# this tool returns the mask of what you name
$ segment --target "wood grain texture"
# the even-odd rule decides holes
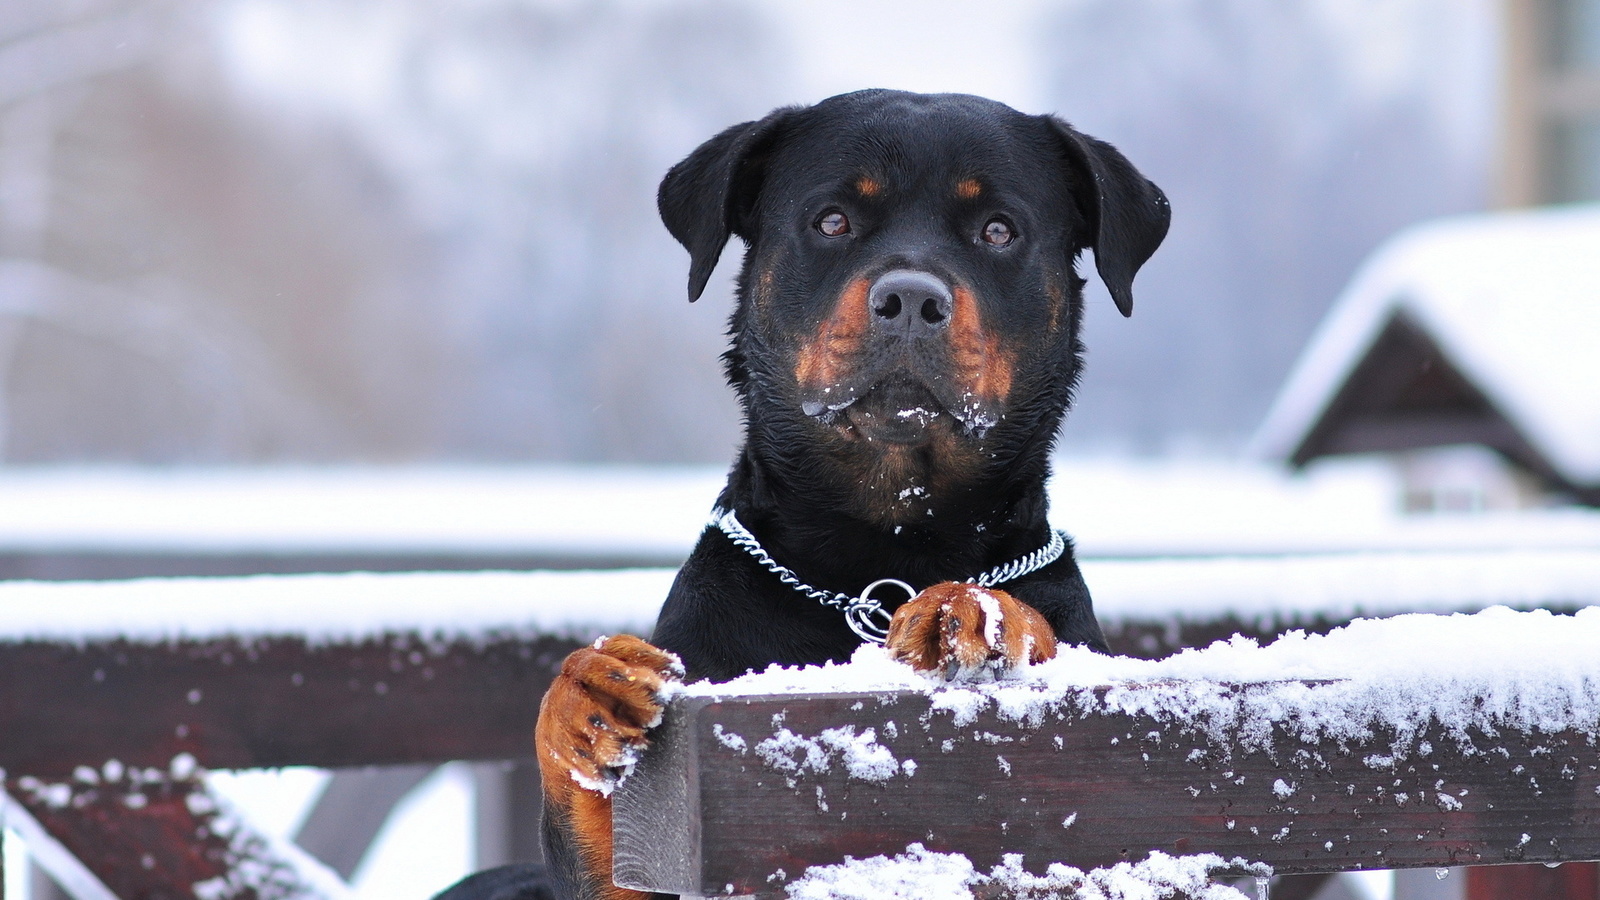
[[[1279,726],[1259,750],[1144,717],[1100,712],[1065,700],[1031,727],[1000,719],[991,709],[962,727],[921,694],[679,699],[637,770],[615,793],[616,879],[629,887],[686,893],[777,895],[808,866],[901,851],[914,842],[936,851],[965,853],[981,871],[997,864],[1004,853],[1021,853],[1032,872],[1055,860],[1086,869],[1144,857],[1153,849],[1175,854],[1211,853],[1269,863],[1280,873],[1600,859],[1600,752],[1586,733],[1474,735],[1458,741],[1435,726],[1395,758],[1388,736],[1351,744],[1305,744]],[[837,751],[825,769],[776,765],[758,746],[784,728],[805,739],[845,725],[873,730],[876,743],[916,768],[878,781],[852,778]]]
[[[26,776],[7,784],[8,793],[40,829],[91,872],[103,889],[120,898],[170,898],[174,900],[203,900],[222,896],[253,900],[312,900],[323,895],[300,871],[298,862],[279,855],[269,841],[237,818],[223,813],[198,774],[175,775],[162,770],[111,766],[101,771],[80,770],[80,776],[60,781],[44,781]]]
[[[296,638],[159,643],[109,642],[78,645],[39,642],[0,644],[0,766],[12,776],[66,777],[79,765],[97,766],[112,758],[129,765],[165,767],[177,753],[190,753],[207,769],[308,765],[335,767],[529,757],[539,700],[575,641],[559,638],[436,641],[392,635],[362,643],[316,645]]]

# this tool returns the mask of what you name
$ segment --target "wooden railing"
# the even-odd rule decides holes
[[[616,879],[625,886],[690,894],[777,897],[811,866],[906,852],[909,846],[963,854],[982,873],[1017,852],[1036,870],[1062,859],[1083,870],[1143,859],[1154,849],[1176,856],[1209,854],[1261,864],[1282,875],[1380,868],[1433,868],[1537,862],[1550,864],[1600,859],[1600,753],[1593,730],[1458,736],[1434,725],[1415,737],[1411,756],[1397,758],[1387,734],[1360,741],[1305,741],[1280,725],[1267,739],[1215,741],[1193,728],[1149,716],[1109,711],[1096,701],[1067,698],[1032,722],[1017,722],[989,707],[966,720],[934,707],[926,693],[878,693],[831,695],[694,697],[675,702],[653,746],[616,794]],[[822,737],[829,729],[868,741],[853,765],[847,740]],[[1473,897],[1536,896],[1479,890]]]
[[[1036,877],[1058,862],[1089,872],[1166,856],[1209,859],[1219,874],[1323,875],[1354,870],[1573,864],[1540,893],[1528,893],[1530,870],[1468,878],[1469,898],[1594,897],[1592,860],[1600,859],[1600,657],[1600,609],[1575,617],[1498,610],[1471,617],[1417,616],[1358,624],[1325,639],[1294,637],[1262,649],[1236,642],[1165,662],[1110,661],[1078,648],[1015,678],[984,686],[947,685],[915,677],[877,652],[839,669],[765,673],[722,685],[695,686],[674,701],[648,752],[615,794],[616,878],[625,887],[687,894],[779,897],[855,858],[857,881],[886,865],[916,868],[924,854],[949,854],[976,873],[979,897],[1007,896],[1007,883],[995,869],[1010,855]],[[1320,672],[1309,680],[1255,680],[1279,671]]]
[[[220,799],[208,795],[195,770],[303,765],[329,767],[436,764],[454,760],[508,760],[532,756],[531,736],[539,702],[561,660],[579,642],[559,637],[432,641],[402,635],[386,635],[358,643],[328,644],[290,638],[160,642],[0,643],[0,764],[15,813],[26,814],[39,826],[32,837],[51,837],[83,870],[61,855],[35,854],[68,890],[83,893],[90,874],[114,897],[205,896],[196,884],[221,884],[264,873],[307,868],[265,840],[217,835]],[[273,896],[263,883],[257,896]]]
[[[620,793],[619,857],[626,880],[686,891],[772,893],[776,868],[793,875],[828,858],[902,852],[912,842],[960,848],[982,866],[1004,849],[1096,866],[1160,848],[1173,853],[1213,852],[1271,864],[1278,873],[1325,873],[1349,869],[1571,861],[1600,857],[1593,738],[1577,731],[1509,736],[1502,756],[1470,755],[1444,735],[1431,736],[1432,756],[1387,769],[1366,764],[1371,749],[1358,744],[1307,746],[1277,734],[1272,752],[1205,744],[1178,725],[1061,706],[1037,726],[986,720],[960,726],[927,711],[928,697],[877,692],[854,697],[685,699],[675,708],[650,757]],[[34,857],[76,897],[338,897],[343,888],[293,847],[253,833],[207,790],[199,770],[285,766],[429,766],[452,760],[526,760],[538,702],[562,659],[583,637],[522,631],[426,638],[409,629],[344,640],[305,636],[116,639],[16,638],[0,641],[0,764],[8,797],[6,826],[22,832]],[[750,754],[779,711],[793,733],[814,736],[829,727],[874,728],[877,742],[899,760],[916,759],[916,775],[874,783],[831,772],[778,773]],[[1472,868],[1467,879],[1472,900],[1594,898],[1592,865]],[[1267,637],[1286,624],[1332,628],[1337,621],[1107,621],[1118,651],[1155,657],[1198,637],[1240,630]],[[1273,897],[1306,897],[1316,878],[1279,878]],[[689,779],[699,793],[664,794],[654,769]],[[662,854],[662,841],[695,832],[700,840]],[[653,790],[651,820],[627,811]],[[718,737],[718,729],[746,739],[744,754]],[[1293,791],[1285,798],[1267,789],[1280,780]],[[1458,801],[1440,801],[1441,780]],[[565,594],[548,602],[582,603]]]

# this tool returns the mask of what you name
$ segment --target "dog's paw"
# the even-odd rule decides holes
[[[582,788],[608,796],[618,780],[630,770],[647,744],[646,732],[660,723],[669,684],[683,678],[684,670],[677,657],[629,634],[598,639],[593,645],[570,653],[541,704],[536,737],[542,771],[548,791],[558,783],[573,782]]]
[[[948,582],[932,586],[901,606],[892,618],[885,646],[892,657],[924,673],[958,681],[985,680],[1000,676],[1027,663],[1036,663],[1055,657],[1056,641],[1052,628],[1037,611],[1004,592],[971,584]]]

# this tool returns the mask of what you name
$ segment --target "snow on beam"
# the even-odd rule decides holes
[[[0,742],[0,766],[14,775],[59,776],[112,759],[139,766],[162,766],[177,753],[190,753],[208,768],[307,765],[334,767],[529,757],[538,702],[566,652],[607,631],[647,631],[673,573],[651,570],[626,572],[376,576],[362,575],[147,580],[130,582],[0,584]]]
[[[490,635],[569,636],[585,642],[605,632],[648,630],[675,574],[667,569],[605,571],[283,575],[222,578],[183,578],[90,582],[0,582],[0,645],[16,642],[54,642],[80,645],[121,640],[144,643],[301,637],[312,645],[345,644],[409,633],[430,640],[478,640]]]
[[[1241,640],[1156,661],[1104,657],[1073,649],[1009,682],[981,687],[935,687],[869,649],[848,666],[773,671],[726,685],[692,686],[674,701],[654,745],[616,794],[616,876],[627,886],[698,894],[782,895],[786,885],[835,877],[833,866],[852,856],[864,870],[959,867],[1008,879],[1006,854],[1021,854],[1022,868],[1042,877],[1053,862],[1095,872],[1124,863],[1215,854],[1207,865],[1264,863],[1281,873],[1600,859],[1600,629],[1600,608],[1563,616],[1496,609],[1472,616],[1409,616],[1356,623],[1325,636],[1289,635],[1264,648]]]

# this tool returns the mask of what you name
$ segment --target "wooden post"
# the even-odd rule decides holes
[[[438,767],[430,764],[390,767],[370,767],[335,770],[294,836],[294,842],[346,880],[351,878],[396,806]]]
[[[1118,712],[1070,695],[1027,724],[1002,719],[991,703],[962,724],[921,693],[848,695],[685,697],[674,702],[648,753],[615,794],[615,875],[621,886],[668,892],[776,896],[809,866],[904,852],[909,844],[965,855],[983,872],[1007,853],[1020,853],[1031,872],[1057,860],[1084,869],[1144,858],[1154,849],[1177,855],[1208,853],[1270,864],[1279,874],[1600,859],[1600,750],[1586,732],[1454,736],[1435,724],[1397,754],[1389,736],[1308,744],[1277,722],[1265,744]],[[1243,685],[1237,692],[1275,687]]]
[[[543,862],[540,835],[540,823],[543,807],[542,785],[536,759],[523,759],[474,764],[475,795],[476,868],[485,869],[512,863]]]

